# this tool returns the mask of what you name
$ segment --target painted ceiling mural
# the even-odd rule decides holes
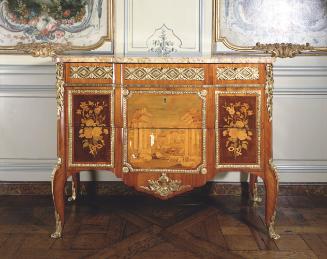
[[[70,43],[74,46],[88,46],[93,45],[99,42],[103,36],[107,35],[107,15],[106,10],[107,6],[107,2],[102,0],[9,0],[0,0],[0,46],[14,46],[19,42],[26,44],[33,42],[40,43]]]

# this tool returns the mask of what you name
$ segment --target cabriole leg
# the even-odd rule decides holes
[[[265,217],[265,221],[268,228],[270,238],[275,239],[275,240],[280,238],[280,237],[276,232],[274,227],[275,223],[276,211],[277,201],[279,189],[279,182],[277,170],[272,161],[270,158],[269,163],[269,164],[266,169],[265,179],[264,180],[266,191],[266,200]]]
[[[77,199],[79,193],[80,183],[80,175],[79,173],[76,173],[72,174],[72,193],[70,197],[68,199],[69,202],[74,201]]]
[[[62,162],[61,158],[58,158],[58,160],[57,164],[52,173],[52,191],[53,199],[55,210],[55,215],[56,225],[55,232],[51,234],[51,238],[61,238],[64,224],[64,189],[66,181],[66,176]]]
[[[250,174],[249,187],[249,193],[250,199],[253,203],[254,207],[255,206],[263,200],[261,199],[263,198],[259,197],[257,187],[257,179],[258,177],[256,175]]]

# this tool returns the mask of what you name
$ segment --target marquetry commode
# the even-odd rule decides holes
[[[152,58],[89,56],[63,56],[56,59],[57,65],[58,162],[53,173],[52,187],[56,219],[56,230],[52,237],[56,238],[61,237],[64,220],[64,187],[68,177],[73,176],[73,186],[76,186],[78,173],[83,170],[107,170],[112,172],[126,184],[161,199],[169,198],[203,185],[217,174],[228,171],[238,171],[250,174],[250,195],[257,201],[256,182],[258,176],[262,178],[266,189],[265,218],[271,239],[279,237],[274,230],[276,203],[278,192],[278,178],[276,169],[272,162],[272,96],[273,86],[272,65],[273,59],[262,56],[244,56],[222,55],[207,58]]]

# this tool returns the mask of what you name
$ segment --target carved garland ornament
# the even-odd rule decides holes
[[[311,51],[315,49],[308,44],[310,43],[302,44],[283,43],[265,44],[257,43],[255,47],[252,49],[257,50],[261,50],[272,55],[272,57],[289,58],[291,58],[298,54],[301,54],[303,50],[304,51]]]
[[[63,110],[64,104],[64,67],[62,63],[57,63],[56,66],[56,93],[57,111],[57,116],[60,117]]]
[[[63,53],[64,51],[71,50],[72,47],[70,43],[66,44],[50,43],[31,43],[27,44],[19,43],[17,45],[17,50],[33,56],[34,57],[52,57]]]
[[[193,80],[200,81],[204,80],[204,68],[177,68],[143,67],[125,67],[125,80]]]
[[[158,180],[148,180],[148,182],[149,186],[141,186],[142,189],[158,194],[163,197],[166,197],[171,194],[175,192],[190,188],[192,187],[189,185],[183,185],[181,184],[181,180],[173,180],[169,178],[166,174],[167,173],[162,173]]]

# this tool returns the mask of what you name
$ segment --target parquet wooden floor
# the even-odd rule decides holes
[[[246,197],[228,196],[219,196],[209,197],[193,193],[166,201],[161,201],[148,196],[100,197],[85,197],[66,206],[66,223],[63,238],[58,240],[49,239],[49,235],[54,229],[53,207],[51,197],[45,196],[0,196],[0,258],[114,258],[136,258],[140,259],[151,258],[172,258],[176,259],[183,258],[293,258],[327,258],[327,197],[291,196],[283,196],[279,198],[279,205],[276,231],[281,235],[281,240],[273,241],[268,238],[263,221],[263,204],[257,207],[251,207]]]

